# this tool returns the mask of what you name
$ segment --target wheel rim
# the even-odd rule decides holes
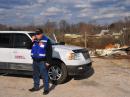
[[[51,66],[48,71],[49,78],[52,80],[59,80],[61,78],[62,72],[60,67],[56,65],[55,66]]]

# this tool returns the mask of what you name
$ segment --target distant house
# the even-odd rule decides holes
[[[89,37],[93,37],[100,38],[107,35],[111,35],[110,31],[108,30],[100,30],[102,31],[98,34],[92,35],[86,35]]]
[[[116,39],[118,39],[123,35],[123,31],[122,30],[119,32],[112,32],[109,30],[100,30],[102,31],[98,34],[92,35],[88,35],[88,37],[93,37],[100,38],[104,36],[112,36]]]
[[[123,34],[123,33],[122,29],[119,33],[115,32],[117,33],[113,32],[112,35],[112,37],[113,35],[115,39],[119,39]]]
[[[65,36],[64,34],[65,38],[72,38],[70,39],[82,38],[83,36],[84,35],[72,34],[65,34]]]
[[[97,36],[110,35],[110,31],[108,30],[100,30],[102,31],[98,34],[96,34]]]

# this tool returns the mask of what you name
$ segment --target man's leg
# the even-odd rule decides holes
[[[33,76],[34,86],[31,90],[30,88],[30,91],[35,91],[39,90],[40,78],[40,72],[38,64],[39,65],[38,63],[34,61],[33,64]]]
[[[49,84],[48,71],[46,67],[45,62],[40,62],[39,67],[40,65],[40,73],[43,79],[44,83],[44,92],[47,92],[45,91],[49,92]]]

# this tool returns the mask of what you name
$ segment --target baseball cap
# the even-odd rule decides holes
[[[34,34],[38,35],[43,33],[42,29],[38,28],[37,28],[35,32],[37,32]]]

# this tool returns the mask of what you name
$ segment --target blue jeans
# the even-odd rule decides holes
[[[33,61],[33,74],[34,86],[35,88],[39,88],[40,82],[40,74],[42,78],[44,83],[44,90],[49,90],[49,84],[48,71],[46,68],[45,62],[44,61],[40,62]]]

